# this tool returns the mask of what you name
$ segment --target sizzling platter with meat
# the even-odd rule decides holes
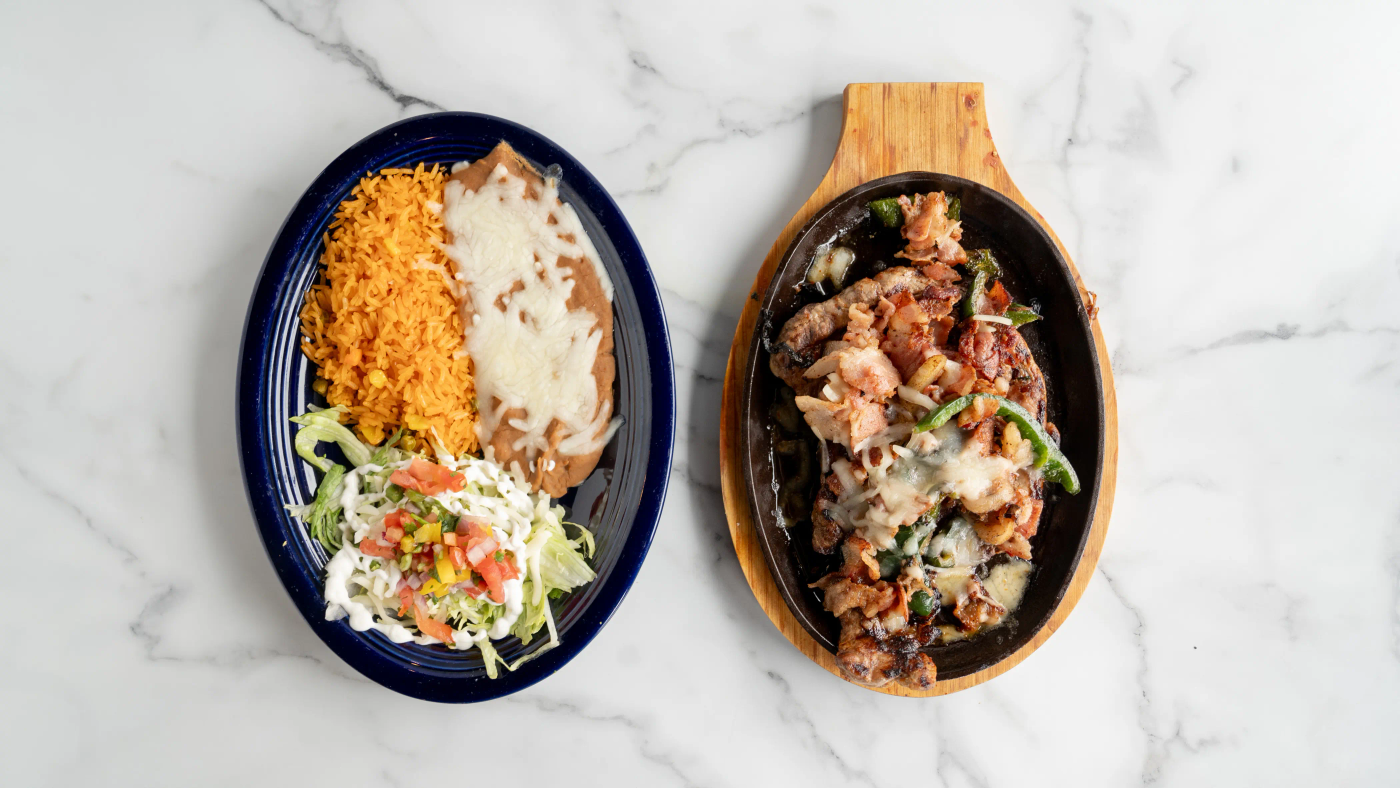
[[[750,490],[769,565],[797,619],[833,652],[847,679],[876,687],[893,682],[928,690],[937,678],[965,675],[993,663],[1032,636],[1062,595],[1087,535],[1101,460],[1102,406],[1086,317],[1067,271],[1046,270],[1048,240],[1027,231],[1035,223],[993,192],[949,176],[905,177],[865,186],[835,201],[799,234],[769,292],[746,395]],[[1091,370],[1088,376],[1072,376],[1057,399],[1057,376],[1046,371]],[[1076,430],[1062,449],[1061,428]]]

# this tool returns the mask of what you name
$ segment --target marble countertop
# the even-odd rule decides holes
[[[13,606],[0,657],[0,780],[8,785],[285,783],[415,785],[534,779],[586,785],[1029,785],[1376,784],[1391,781],[1400,716],[1400,484],[1396,483],[1400,369],[1400,161],[1398,12],[1346,10],[1332,4],[875,3],[327,3],[235,0],[207,3],[6,4],[0,11],[0,146],[6,153],[0,322],[0,478],[11,554],[0,587]],[[312,635],[277,582],[250,520],[235,452],[232,388],[244,310],[267,246],[294,201],[321,168],[357,139],[396,119],[443,108],[493,113],[533,127],[568,148],[613,192],[634,226],[665,292],[682,415],[670,493],[652,553],[618,614],[579,659],[533,688],[489,705],[453,708],[409,700],[363,680]],[[1098,301],[1120,393],[1121,456],[1114,519],[1098,572],[1071,618],[1044,647],[1002,678],[950,697],[919,701],[877,695],[836,680],[802,657],[767,621],[740,575],[721,508],[716,439],[725,358],[745,292],[768,245],[825,172],[840,128],[840,92],[848,81],[984,81],[989,121],[1008,171],[1063,238]],[[453,743],[489,742],[486,757]]]

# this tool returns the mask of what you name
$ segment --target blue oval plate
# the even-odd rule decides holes
[[[457,703],[487,700],[522,690],[560,669],[593,639],[614,612],[634,580],[653,538],[666,490],[673,447],[676,403],[668,333],[659,292],[637,239],[613,199],[583,166],[556,144],[524,126],[486,115],[454,112],[419,116],[390,125],[354,145],[326,168],[295,205],[271,247],[251,298],[240,354],[236,411],[242,468],[249,500],[266,550],[285,587],[311,628],[338,656],[365,676],[397,692],[431,701]],[[308,289],[318,276],[323,234],[340,204],[367,172],[426,163],[449,164],[483,157],[502,139],[539,169],[560,165],[560,197],[575,208],[613,281],[617,375],[614,411],[625,420],[591,477],[560,500],[574,521],[588,524],[596,536],[595,581],[554,604],[561,645],[494,680],[487,678],[480,652],[391,642],[379,632],[355,632],[345,620],[326,621],[321,571],[329,557],[284,506],[311,502],[318,479],[312,468],[294,453],[291,418],[311,404],[326,404],[310,389],[315,370],[299,349],[298,313]],[[514,637],[495,643],[507,663],[541,647],[549,639],[541,633],[527,647]]]

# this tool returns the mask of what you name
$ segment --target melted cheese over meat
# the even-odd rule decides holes
[[[611,417],[611,399],[600,398],[593,371],[603,333],[594,314],[584,309],[570,309],[567,304],[575,283],[565,259],[584,259],[591,265],[609,302],[614,292],[598,255],[571,207],[559,201],[556,181],[547,179],[537,195],[525,180],[510,173],[504,165],[497,165],[481,188],[471,192],[458,180],[447,183],[442,216],[452,242],[444,250],[454,262],[464,317],[465,349],[473,361],[481,417],[477,429],[483,446],[487,445],[509,410],[524,414],[507,422],[521,434],[512,448],[525,451],[533,467],[535,456],[547,455],[553,437],[559,455],[585,455],[602,449],[618,425]],[[562,426],[562,438],[549,428],[557,420]]]
[[[857,480],[854,466],[844,461],[833,463],[844,489],[831,516],[880,549],[888,549],[898,528],[913,523],[924,514],[939,494],[956,496],[969,511],[984,512],[1005,504],[1011,491],[1009,481],[1015,473],[1037,473],[1030,466],[1033,458],[1029,451],[1023,452],[1016,462],[999,455],[983,455],[975,444],[966,441],[965,431],[951,421],[932,432],[914,435],[903,448],[888,443],[893,434],[881,435],[881,463],[872,464],[862,459],[870,456],[870,448],[856,454],[864,473],[863,480]]]

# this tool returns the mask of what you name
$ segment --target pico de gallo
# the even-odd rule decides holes
[[[394,439],[381,448],[366,447],[338,421],[337,409],[310,412],[293,420],[302,425],[297,437],[298,452],[325,473],[312,504],[294,509],[331,557],[326,567],[327,620],[347,618],[352,629],[377,629],[395,642],[440,643],[457,650],[480,649],[490,677],[497,676],[497,663],[512,669],[559,643],[551,604],[596,576],[585,559],[593,553],[592,534],[580,526],[568,524],[577,536],[568,536],[562,507],[553,506],[545,493],[528,494],[500,465],[473,457],[428,459],[394,448]],[[543,628],[548,630],[550,642],[508,665],[499,657],[491,641],[514,635],[527,645]],[[349,470],[313,453],[316,442],[335,441],[355,467]]]

